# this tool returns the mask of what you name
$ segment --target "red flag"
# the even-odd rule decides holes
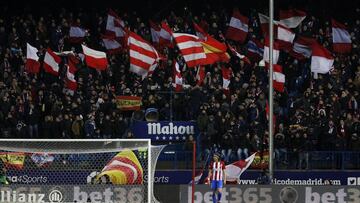
[[[44,58],[44,68],[45,72],[49,73],[53,75],[58,76],[59,74],[59,65],[61,61],[61,58],[54,53],[50,48],[48,48]]]
[[[38,50],[38,49],[32,46],[28,43],[27,44],[26,60],[25,69],[29,73],[39,73],[40,69],[40,63],[38,62],[39,58],[37,54]]]
[[[227,184],[235,183],[235,184],[239,182],[240,177],[244,171],[248,169],[253,162],[255,158],[256,152],[244,160],[240,160],[228,165],[226,165],[225,170]]]
[[[269,17],[264,15],[265,14],[258,13],[260,22],[261,29],[264,36],[267,36],[269,32],[269,21],[270,23]],[[273,23],[274,27],[273,31],[274,29],[274,36],[276,36],[277,28],[277,26],[279,22],[274,20]]]
[[[333,50],[338,53],[350,53],[352,48],[351,36],[347,30],[346,26],[332,19],[331,21],[332,23],[332,32],[333,46]]]
[[[83,45],[82,46],[84,56],[85,54],[85,59],[87,66],[100,70],[104,70],[107,68],[108,64],[107,58],[105,52],[98,51],[93,49],[91,49]]]
[[[241,43],[245,42],[248,32],[248,25],[249,19],[246,17],[240,14],[240,13],[237,8],[233,10],[233,15],[230,21],[230,23],[228,29],[226,33],[226,38],[236,41],[238,41]]]
[[[264,45],[262,43],[255,39],[252,39],[248,41],[247,48],[247,55],[252,61],[256,61],[256,62],[260,61],[263,57],[264,51]]]

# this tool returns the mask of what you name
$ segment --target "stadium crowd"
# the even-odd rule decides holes
[[[81,45],[69,43],[67,39],[70,23],[76,21],[89,30],[84,43],[98,50],[105,50],[101,43],[100,34],[104,32],[106,20],[106,10],[88,11],[80,9],[75,12],[60,8],[57,12],[43,12],[35,14],[25,9],[17,15],[5,15],[11,12],[2,6],[0,18],[0,138],[132,138],[132,133],[128,130],[132,120],[132,112],[122,112],[116,108],[116,95],[134,95],[142,97],[142,109],[158,108],[161,120],[196,120],[200,131],[201,149],[205,150],[215,147],[223,149],[225,160],[229,161],[233,154],[237,158],[247,158],[252,151],[262,151],[268,147],[268,135],[265,108],[268,95],[267,71],[256,63],[250,65],[232,56],[230,63],[206,66],[206,76],[203,86],[196,85],[196,69],[187,68],[182,74],[184,82],[189,86],[179,93],[174,93],[173,104],[169,104],[172,87],[172,59],[177,58],[182,67],[184,63],[178,50],[166,48],[159,50],[167,58],[153,74],[144,80],[129,71],[129,58],[127,52],[108,56],[110,68],[101,72],[80,63],[76,76],[78,88],[74,94],[70,94],[64,87],[65,69],[62,63],[59,77],[55,77],[42,71],[36,75],[26,73],[24,66],[26,59],[26,42],[40,49],[39,56],[43,59],[47,46],[56,52],[68,50],[80,52]],[[276,120],[275,135],[275,149],[278,162],[290,161],[285,156],[285,152],[295,152],[296,156],[302,156],[302,152],[316,150],[344,150],[353,151],[360,150],[360,27],[360,9],[356,8],[358,15],[346,22],[352,37],[352,53],[345,55],[335,55],[334,71],[329,74],[319,76],[315,80],[310,70],[310,60],[298,61],[282,51],[280,58],[286,76],[285,93],[275,92],[274,107]],[[202,11],[192,12],[188,9],[184,9],[180,12],[169,12],[165,19],[174,31],[193,33],[192,20],[199,23],[204,21],[208,32],[220,41],[225,40],[224,35],[231,16],[231,10],[207,7]],[[331,50],[331,30],[330,19],[318,19],[313,12],[309,15],[295,31],[301,35],[313,37],[324,46]],[[147,19],[133,12],[119,14],[129,28],[151,42],[150,28]],[[248,37],[262,40],[256,9],[249,12],[250,26]],[[230,94],[226,95],[222,88],[221,65],[229,66],[233,72],[230,85]],[[246,55],[246,45],[228,41]]]

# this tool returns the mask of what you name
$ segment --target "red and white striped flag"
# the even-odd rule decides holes
[[[87,47],[83,45],[82,44],[83,53],[85,57],[85,61],[87,65],[87,66],[100,70],[104,70],[107,68],[108,64],[107,58],[105,52],[98,51]]]
[[[231,18],[229,26],[226,33],[226,38],[229,39],[236,41],[238,41],[241,43],[245,42],[248,32],[248,25],[249,19],[246,17],[240,14],[241,13],[237,10],[239,9],[234,9],[232,18]]]
[[[115,39],[114,37],[106,35],[102,35],[101,37],[104,45],[107,50],[107,53],[112,54],[120,53],[122,51],[122,47],[120,43],[116,40]]]
[[[32,46],[28,43],[27,44],[26,60],[25,67],[26,72],[31,73],[39,73],[40,69],[40,64],[38,60],[39,60],[39,58],[37,54],[38,50],[38,49]]]
[[[312,47],[311,70],[311,71],[315,73],[320,73],[325,74],[329,72],[333,67],[334,58],[333,57],[330,51],[329,51],[321,45],[317,43]]]
[[[77,81],[75,79],[75,74],[77,70],[75,66],[71,60],[68,60],[67,68],[66,79],[66,88],[73,92],[75,92],[77,88]]]
[[[108,13],[106,27],[107,34],[113,36],[118,39],[124,37],[125,35],[125,29],[124,31],[125,24],[120,18],[114,11],[110,9]]]
[[[298,36],[293,45],[292,51],[291,49],[289,53],[289,54],[299,60],[303,60],[307,58],[310,58],[312,53],[312,46],[317,43],[315,39],[306,37]]]
[[[199,38],[199,37],[190,34],[182,33],[173,33],[173,36],[188,67],[195,67],[195,66],[204,64],[206,61],[206,55],[203,47]]]
[[[203,66],[199,66],[197,69],[196,78],[197,84],[198,86],[202,86],[203,83],[205,78],[205,67]]]
[[[279,58],[280,52],[279,44],[275,41],[273,43],[273,64],[277,64]],[[263,58],[265,62],[266,65],[268,66],[270,56],[269,53],[269,37],[266,37],[265,40],[264,53]]]
[[[69,34],[69,41],[72,43],[79,43],[83,42],[86,35],[86,30],[84,28],[80,27],[80,25],[75,23],[70,27]]]
[[[170,27],[164,22],[162,22],[161,25],[160,36],[159,40],[159,44],[162,46],[173,47],[172,38],[172,31]]]
[[[280,10],[279,15],[281,25],[282,24],[289,28],[296,28],[306,17],[306,13],[300,10],[295,9],[291,9],[289,10]]]
[[[183,81],[180,68],[179,65],[175,59],[173,63],[174,65],[173,71],[174,73],[174,84],[175,90],[176,92],[180,92],[182,90],[183,86]]]
[[[49,73],[53,75],[58,76],[59,74],[59,65],[61,61],[61,58],[54,53],[50,48],[48,48],[44,58],[44,64],[43,64],[45,72]]]
[[[145,78],[151,70],[152,72],[158,64],[160,57],[156,49],[138,35],[132,32],[129,32],[128,42],[129,46],[130,66],[130,71]]]
[[[332,32],[333,46],[333,50],[338,53],[350,53],[352,48],[352,45],[351,36],[347,30],[346,26],[332,19],[331,21],[332,23]]]
[[[273,85],[274,89],[280,92],[284,92],[285,76],[282,72],[282,66],[275,64],[273,66]]]
[[[289,51],[292,47],[293,42],[295,38],[295,34],[292,30],[287,27],[283,25],[279,24],[277,27],[277,37],[280,49],[288,50]]]

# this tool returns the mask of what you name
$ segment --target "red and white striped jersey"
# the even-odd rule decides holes
[[[225,169],[225,163],[223,161],[219,161],[217,162],[211,162],[210,167],[209,165],[209,170],[211,170],[212,174],[211,180],[221,181],[224,180],[223,177],[223,172]]]

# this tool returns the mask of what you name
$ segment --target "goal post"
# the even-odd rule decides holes
[[[83,139],[33,139],[29,140],[11,139],[0,139],[0,159],[5,172],[7,188],[12,188],[12,192],[17,191],[16,188],[21,186],[30,189],[38,186],[45,196],[45,202],[85,202],[89,201],[94,202],[113,201],[134,203],[141,202],[158,202],[153,194],[153,180],[157,159],[164,146],[151,146],[151,139],[93,139],[89,140]],[[5,195],[5,201],[12,202],[21,202],[19,196]],[[27,198],[25,202],[30,201]]]

